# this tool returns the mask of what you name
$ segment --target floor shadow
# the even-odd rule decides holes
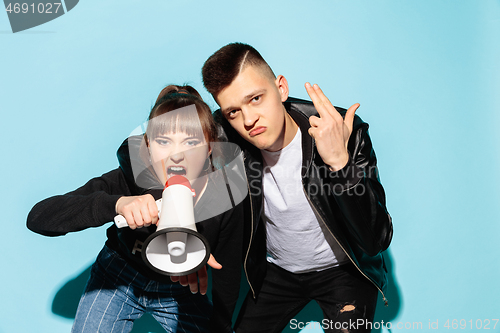
[[[74,319],[80,298],[83,292],[85,286],[90,274],[91,267],[89,267],[83,271],[83,272],[73,279],[67,282],[56,294],[53,300],[52,305],[52,312],[57,315],[61,316],[65,318]]]
[[[385,307],[380,294],[374,319],[372,333],[382,332],[380,323],[392,322],[399,312],[401,308],[401,296],[396,278],[394,273],[392,256],[390,254],[390,250],[383,253],[388,273],[388,286],[385,295],[389,305]],[[317,322],[318,324],[311,324],[309,328],[319,328],[323,319],[323,315],[320,306],[315,302],[310,302],[295,318],[297,323],[300,322],[305,323],[313,321]],[[298,329],[293,329],[288,325],[281,333],[287,333],[298,332]],[[304,332],[308,330],[305,328]]]
[[[64,284],[64,285],[56,294],[52,303],[52,312],[55,314],[68,319],[74,319],[80,298],[90,274],[91,267],[89,267],[81,273],[78,276]],[[131,333],[164,333],[165,331],[159,323],[149,314],[144,314],[141,318],[135,321]]]
[[[384,306],[380,293],[374,320],[372,333],[377,333],[382,332],[380,324],[383,320],[384,323],[391,322],[396,318],[401,309],[402,299],[399,286],[393,269],[393,260],[389,250],[383,253],[388,273],[388,286],[385,295],[388,301],[388,307]],[[320,329],[323,318],[322,310],[316,302],[311,302],[294,317],[296,323],[304,323],[304,327],[309,322],[314,322],[305,327],[304,332],[306,332],[312,329]],[[297,327],[297,325],[287,325],[281,333],[296,333],[300,331]],[[244,298],[240,295],[247,295],[248,287],[243,279],[242,282],[242,291],[240,294],[239,303]]]
[[[393,260],[389,250],[383,253],[388,273],[388,286],[385,295],[388,302],[388,306],[384,306],[382,301],[380,299],[379,301],[374,320],[374,327],[372,331],[374,333],[382,332],[382,327],[381,323],[393,322],[399,313],[401,309],[402,303],[402,296],[400,289],[394,270]],[[379,294],[379,300],[381,297]],[[383,327],[386,327],[385,323]],[[390,328],[388,331],[391,332]]]
[[[79,301],[84,289],[90,275],[91,265],[76,277],[66,282],[56,294],[52,303],[52,312],[55,314],[68,319],[74,319],[75,317]],[[135,321],[131,333],[160,333],[165,331],[159,323],[149,314],[144,314],[141,318]],[[238,311],[241,306],[245,296],[249,289],[246,282],[244,273],[242,270],[242,276],[240,294],[233,318],[233,323],[235,322]],[[209,285],[211,285],[211,273],[209,268]],[[207,294],[211,299],[211,292],[209,288]]]
[[[52,312],[65,318],[74,319],[76,312],[79,300],[89,276],[91,267],[87,267],[83,272],[73,279],[67,282],[55,295],[52,305]],[[381,300],[379,300],[374,320],[373,333],[377,333],[382,332],[381,327],[375,323],[383,323],[391,322],[396,318],[401,308],[402,299],[398,283],[394,273],[392,256],[388,250],[384,255],[388,273],[388,287],[386,292],[386,296],[389,305],[386,308]],[[164,332],[163,328],[156,321],[152,316],[146,313],[143,317],[135,321],[132,333],[157,333]],[[320,323],[323,319],[322,311],[316,302],[310,302],[295,318],[297,323],[300,322],[304,323],[313,321]],[[233,319],[233,324],[239,309],[249,289],[245,278],[245,274],[242,275],[240,294]],[[287,325],[287,327],[281,332],[286,333],[298,332],[298,329],[292,329],[291,325]],[[211,281],[211,275],[209,271],[209,284]],[[207,294],[211,297],[210,290]]]

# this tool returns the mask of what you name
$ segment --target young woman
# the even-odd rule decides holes
[[[228,184],[217,171],[217,165],[224,165],[226,161],[212,162],[216,144],[218,133],[209,108],[195,89],[189,86],[175,86],[171,85],[162,90],[150,114],[146,133],[142,136],[132,136],[122,146],[120,165],[130,165],[122,170],[134,170],[134,177],[126,177],[120,167],[96,178],[74,191],[46,199],[34,206],[28,217],[27,225],[30,230],[48,236],[58,236],[92,227],[98,227],[113,220],[116,214],[120,214],[126,218],[129,228],[118,229],[114,224],[107,229],[107,240],[92,267],[91,274],[79,304],[72,332],[130,332],[134,321],[149,312],[168,332],[232,332],[231,318],[239,291],[243,231],[241,198],[247,193],[237,190],[238,186],[232,186],[232,194],[240,198],[222,208],[220,198],[228,196]],[[197,222],[197,230],[207,239],[213,254],[223,268],[212,271],[212,304],[205,294],[191,292],[189,288],[172,281],[169,277],[149,268],[141,258],[141,244],[155,231],[158,220],[158,212],[155,201],[160,198],[165,181],[173,175],[180,175],[187,177],[196,193],[194,211]],[[139,147],[135,152],[132,147]]]

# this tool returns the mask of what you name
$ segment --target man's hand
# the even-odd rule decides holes
[[[356,103],[347,110],[344,119],[338,112],[316,83],[312,86],[306,82],[305,87],[320,117],[312,116],[309,119],[311,127],[308,132],[312,138],[316,140],[316,146],[321,157],[324,162],[329,165],[332,171],[337,171],[341,169],[348,163],[349,157],[347,149],[348,141],[352,131],[355,112],[360,105]]]
[[[124,196],[118,199],[115,207],[116,213],[122,215],[126,220],[130,228],[133,229],[147,227],[158,222],[158,208],[153,196],[150,193],[145,195],[137,196]]]
[[[190,274],[186,276],[170,276],[172,282],[179,282],[183,286],[188,286],[189,284],[190,289],[193,294],[197,293],[199,291],[202,295],[206,294],[208,287],[208,280],[207,269],[205,265],[200,270],[194,273]],[[214,269],[220,269],[223,267],[215,259],[211,253],[207,264]]]

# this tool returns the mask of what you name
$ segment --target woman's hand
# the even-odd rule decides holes
[[[126,219],[128,226],[132,229],[147,227],[153,224],[158,224],[158,209],[154,197],[150,194],[145,195],[137,196],[124,196],[118,199],[115,208],[117,214],[122,215]]]
[[[172,282],[179,282],[183,286],[188,286],[193,294],[195,294],[199,291],[202,295],[206,294],[208,287],[208,278],[206,265],[201,268],[201,269],[194,273],[184,276],[170,276]],[[210,257],[207,263],[213,269],[221,269],[222,265],[218,263],[215,259],[211,253]]]

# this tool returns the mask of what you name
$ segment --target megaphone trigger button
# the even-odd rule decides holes
[[[162,203],[162,199],[158,199],[157,201],[156,199],[156,203],[158,211],[158,217],[160,217]]]

